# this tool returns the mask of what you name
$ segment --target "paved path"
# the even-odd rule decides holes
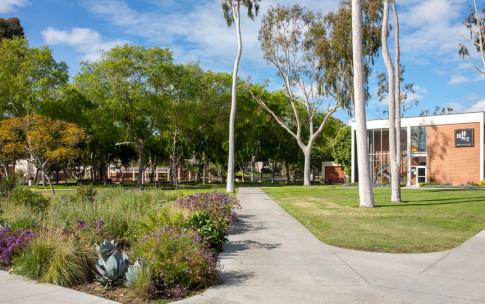
[[[328,303],[357,304],[373,303],[485,303],[485,231],[477,235],[459,247],[450,251],[426,254],[395,254],[371,253],[341,249],[323,244],[258,188],[240,188],[238,196],[243,206],[240,216],[221,257],[224,268],[221,279],[223,283],[209,289],[200,295],[178,302],[182,304],[209,304],[263,303],[267,304]]]
[[[37,304],[102,304],[117,303],[105,299],[70,289],[50,284],[39,283],[16,275],[11,275],[4,271],[0,271],[0,303]]]

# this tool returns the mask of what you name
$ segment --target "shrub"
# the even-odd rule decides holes
[[[20,228],[26,228],[30,229],[35,228],[38,226],[38,221],[34,218],[29,216],[23,215],[9,222],[8,226],[13,230]]]
[[[79,200],[83,202],[88,202],[93,203],[95,200],[97,193],[97,191],[93,185],[85,185],[78,187],[76,191],[76,195]]]
[[[195,212],[187,221],[186,226],[195,230],[210,247],[217,252],[222,251],[222,245],[227,241],[226,234],[227,229],[228,231],[228,226],[226,222],[222,221],[216,221],[212,220],[208,213],[204,211],[200,212]]]
[[[32,192],[32,191],[25,187],[20,187],[15,189],[10,193],[9,198],[14,204],[18,205],[22,205],[30,208],[33,210],[41,212],[45,210],[49,205],[49,201],[43,196],[37,193]]]
[[[132,250],[134,256],[139,257],[151,270],[152,281],[158,294],[164,296],[173,296],[175,292],[183,293],[190,288],[203,288],[209,286],[215,277],[218,271],[217,262],[211,251],[207,249],[205,245],[194,231],[179,227],[167,225],[154,232],[149,233],[133,246]]]
[[[0,263],[5,265],[9,265],[14,255],[18,254],[21,250],[25,248],[30,241],[31,241],[33,237],[33,233],[30,229],[26,229],[20,228],[14,229],[7,227],[0,227]]]
[[[226,222],[228,227],[235,217],[235,209],[239,207],[239,204],[236,198],[223,193],[212,192],[214,193],[199,193],[192,195],[179,198],[175,204],[183,208],[186,208],[194,212],[203,211],[207,212],[213,220]]]
[[[479,184],[480,187],[485,187],[485,179],[482,179]]]
[[[0,180],[0,196],[4,196],[8,194],[10,192],[16,187],[17,179],[15,175],[9,175],[8,177],[1,179]]]
[[[23,254],[14,260],[14,271],[19,274],[34,279],[63,286],[71,286],[83,283],[88,281],[92,274],[92,267],[95,256],[80,244],[75,242],[74,238],[66,236],[56,232],[44,232],[31,242]]]
[[[151,295],[155,295],[156,291],[154,286],[154,282],[152,280],[152,273],[150,268],[145,263],[141,264],[138,264],[136,272],[132,278],[129,278],[128,274],[131,272],[128,269],[127,276],[127,281],[126,285],[130,290],[130,294],[134,297],[138,299],[142,299],[144,300],[150,298]],[[129,267],[129,269],[136,266],[134,265]]]

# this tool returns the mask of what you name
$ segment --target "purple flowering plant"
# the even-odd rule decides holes
[[[0,230],[0,263],[4,265],[9,265],[11,262],[14,255],[18,253],[27,246],[29,242],[33,239],[34,235],[30,229],[20,228],[13,230],[7,227],[2,227]]]
[[[240,205],[237,199],[224,193],[216,192],[209,193],[197,193],[193,195],[185,196],[177,199],[176,204],[181,207],[196,212],[206,211],[214,221],[225,221],[228,225],[236,219],[236,209],[240,208]]]

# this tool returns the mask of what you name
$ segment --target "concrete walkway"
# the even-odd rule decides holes
[[[9,303],[28,304],[32,303],[41,304],[68,304],[102,304],[117,303],[105,299],[70,289],[50,284],[38,283],[20,276],[8,274],[6,271],[0,271],[0,303]]]
[[[485,303],[485,232],[480,233],[457,248],[450,251],[426,254],[395,254],[371,253],[341,249],[323,244],[258,188],[240,188],[238,196],[243,207],[237,222],[221,257],[224,269],[221,278],[222,284],[211,288],[199,295],[176,303],[185,304],[276,303],[280,304],[313,303],[472,303]]]

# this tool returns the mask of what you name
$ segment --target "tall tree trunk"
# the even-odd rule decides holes
[[[363,66],[362,42],[361,5],[361,0],[352,0],[352,39],[353,51],[354,97],[355,109],[357,149],[359,181],[359,198],[361,207],[374,207],[374,196],[370,178],[367,133],[365,107],[364,71]]]
[[[290,176],[290,172],[289,165],[288,161],[285,161],[285,165],[286,177],[287,183],[290,183],[291,181]]]
[[[311,186],[311,154],[312,146],[308,146],[304,149],[302,148],[304,155],[304,186]]]
[[[396,160],[396,124],[395,120],[396,116],[395,83],[394,67],[390,57],[388,45],[389,9],[389,0],[384,0],[382,25],[381,34],[382,53],[385,64],[388,77],[388,105],[389,113],[388,117],[389,133],[389,151],[390,159],[389,163],[391,176],[391,202],[400,202],[399,193],[400,184],[399,179],[399,169]]]
[[[173,142],[171,160],[171,174],[172,182],[176,188],[178,183],[177,168],[177,152],[176,148],[177,144],[177,138],[178,130],[175,130],[175,132],[173,135]]]
[[[255,156],[252,156],[251,159],[251,174],[250,181],[253,182],[254,182],[255,168]]]
[[[51,190],[52,195],[55,196],[56,196],[56,193],[54,188],[49,177],[46,173],[45,167],[46,163],[42,163],[44,164],[41,164],[41,168],[43,180],[43,185],[45,188],[45,181],[47,180],[48,183]]]
[[[9,177],[8,167],[8,163],[2,163],[2,167],[4,170],[5,178],[8,179]]]
[[[272,183],[276,182],[275,181],[276,167],[276,163],[275,159],[273,159],[272,178]]]
[[[401,181],[401,119],[401,92],[400,83],[401,79],[400,68],[400,53],[399,30],[399,20],[395,0],[392,3],[392,7],[394,20],[395,38],[395,104],[396,102],[395,111],[396,139],[396,160],[397,174],[396,181],[398,186],[393,194],[396,202],[401,202],[401,191],[400,187]]]
[[[262,162],[262,166],[260,170],[260,181],[262,184],[263,180],[263,176],[264,162]]]
[[[240,169],[242,176],[242,180],[243,184],[245,182],[245,178],[244,173],[245,175],[244,170],[244,165],[242,164],[240,165]]]
[[[137,148],[139,155],[139,164],[137,181],[137,185],[140,187],[142,187],[143,183],[143,177],[145,169],[145,164],[144,145],[144,141],[137,141]]]
[[[207,162],[205,152],[203,152],[203,166],[202,179],[202,183],[205,184],[206,184],[207,168]]]
[[[233,5],[232,9],[235,23],[236,27],[237,41],[237,53],[234,64],[232,79],[232,89],[231,106],[229,128],[229,153],[228,158],[227,179],[226,192],[235,192],[234,184],[234,180],[235,144],[235,134],[234,134],[236,114],[237,98],[237,81],[239,65],[242,51],[242,42],[240,24],[240,5],[238,0],[237,3]]]

